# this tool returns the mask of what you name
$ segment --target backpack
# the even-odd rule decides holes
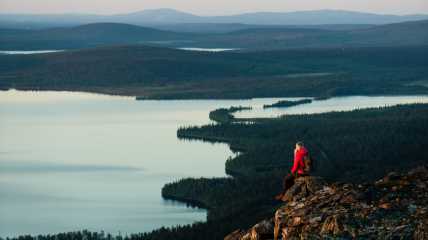
[[[314,159],[310,156],[308,155],[310,154],[306,154],[303,159],[304,166],[303,169],[306,174],[307,174],[314,171]]]

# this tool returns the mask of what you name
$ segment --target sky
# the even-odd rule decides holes
[[[0,13],[84,13],[105,14],[128,13],[147,9],[164,8],[171,8],[199,15],[209,16],[212,15],[228,15],[248,12],[265,11],[285,12],[305,10],[332,9],[336,9],[377,13],[402,15],[407,14],[428,13],[428,0],[0,0]]]

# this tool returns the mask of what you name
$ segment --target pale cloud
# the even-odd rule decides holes
[[[0,0],[0,12],[5,13],[86,13],[107,14],[132,12],[146,9],[161,8],[172,8],[200,15],[220,15],[260,11],[279,11],[284,12],[305,10],[328,9],[338,9],[379,13],[401,14],[428,13],[428,0],[321,0],[119,0],[30,0]]]

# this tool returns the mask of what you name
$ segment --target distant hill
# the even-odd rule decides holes
[[[110,17],[115,21],[138,23],[225,23],[256,24],[259,25],[308,25],[331,24],[383,24],[416,20],[427,19],[428,15],[406,15],[402,16],[396,15],[388,15],[349,11],[337,10],[321,10],[307,11],[285,12],[256,12],[240,14],[219,16],[199,16],[171,9],[154,9],[150,10],[145,10],[133,13],[120,15],[114,15]]]
[[[229,23],[176,23],[174,24],[158,24],[146,25],[158,29],[169,31],[187,32],[194,33],[225,33],[242,30],[248,29],[269,28],[288,28],[286,29],[295,28],[304,28],[330,30],[350,30],[363,29],[376,26],[372,24],[332,24],[310,25],[265,25],[251,24]]]
[[[384,24],[428,19],[428,15],[424,14],[414,15],[387,15],[348,11],[338,10],[322,10],[308,11],[286,12],[257,12],[241,14],[221,16],[200,16],[171,9],[155,9],[145,10],[127,14],[109,15],[73,14],[51,14],[41,15],[31,14],[0,14],[0,27],[23,28],[36,28],[52,26],[68,26],[99,22],[115,22],[141,25],[191,23],[227,23],[257,25],[291,25],[358,24]]]
[[[350,42],[360,45],[383,45],[381,46],[390,45],[428,45],[428,20],[424,20],[420,21],[415,21],[391,24],[383,25],[365,29],[354,30],[350,32]]]
[[[56,33],[60,38],[64,37],[71,38],[88,40],[92,39],[109,40],[119,40],[123,39],[126,41],[141,40],[139,41],[146,40],[169,39],[179,38],[185,35],[183,34],[168,31],[164,31],[151,28],[137,26],[128,24],[116,23],[93,23],[71,28],[53,29],[47,30],[43,30],[42,33],[49,34]]]
[[[128,24],[116,23],[94,23],[68,28],[56,28],[40,30],[26,30],[0,29],[0,49],[19,49],[23,50],[30,49],[64,49],[75,48],[92,47],[102,45],[140,43],[145,42],[156,41],[179,40],[187,38],[192,34],[175,33],[175,32],[159,30],[151,28],[137,26]]]
[[[263,24],[268,25],[272,24],[291,25],[303,25],[326,24],[385,24],[390,23],[416,20],[427,19],[428,15],[407,15],[403,16],[395,15],[385,15],[360,12],[337,10],[316,10],[312,11],[304,11],[288,12],[284,13],[280,12],[260,12],[241,14],[228,16],[210,17],[210,21],[215,22],[235,22],[249,24]]]
[[[243,50],[262,50],[304,48],[334,48],[368,46],[411,46],[428,44],[428,20],[417,21],[380,25],[319,25],[289,26],[233,25],[221,26],[225,32],[220,31],[215,33],[203,32],[202,30],[198,33],[168,31],[134,25],[117,23],[97,23],[65,28],[56,28],[40,30],[28,30],[0,29],[0,50],[25,50],[48,49],[68,49],[94,47],[102,45],[135,44],[156,45],[175,48],[184,47],[217,48],[235,48]],[[186,24],[190,26],[204,28],[204,24],[196,24],[192,25]],[[217,24],[212,24],[213,29],[219,29]],[[168,29],[175,29],[172,24]],[[226,31],[235,28],[239,30]]]
[[[203,17],[183,12],[172,9],[164,8],[159,9],[153,9],[145,10],[127,14],[113,15],[109,17],[113,20],[119,22],[142,23],[190,23],[205,22]]]
[[[316,48],[328,46],[335,44],[338,39],[342,38],[344,32],[340,32],[310,28],[300,28],[278,27],[276,28],[270,27],[268,28],[261,28],[245,29],[232,32],[226,34],[211,36],[208,38],[201,39],[193,44],[199,47],[211,47],[228,48],[251,49],[274,49],[293,48],[312,47]]]
[[[296,27],[271,27],[245,29],[231,32],[224,34],[212,36],[208,38],[200,39],[192,44],[198,47],[215,47],[230,48],[253,49],[272,49],[307,48],[334,48],[368,46],[405,46],[428,45],[428,20],[417,21],[389,24],[376,26],[372,26],[350,29],[319,28],[307,26],[298,28]]]

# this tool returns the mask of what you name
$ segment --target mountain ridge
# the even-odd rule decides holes
[[[419,46],[428,45],[428,20],[420,20],[380,25],[344,26],[342,30],[337,26],[318,25],[273,26],[254,25],[249,28],[238,28],[224,33],[220,32],[180,32],[172,26],[169,30],[164,30],[154,27],[142,26],[124,23],[110,22],[91,23],[70,27],[60,27],[37,30],[12,29],[0,28],[0,50],[31,50],[46,49],[54,47],[58,49],[71,49],[106,45],[129,44],[142,44],[155,45],[163,47],[178,48],[194,47],[201,48],[231,48],[243,50],[262,50],[308,48],[339,48],[348,47]],[[203,24],[198,27],[203,29]]]
[[[203,16],[167,8],[161,8],[159,9],[150,9],[122,14],[105,15],[89,14],[0,14],[0,21],[2,25],[16,23],[51,23],[54,25],[68,25],[98,22],[117,22],[141,25],[148,24],[163,24],[186,23],[230,23],[253,24],[264,25],[301,25],[324,24],[383,24],[417,20],[428,19],[428,14],[414,14],[404,15],[382,14],[359,12],[355,11],[326,9],[322,10],[299,11],[289,12],[253,12],[229,15],[209,16]]]

